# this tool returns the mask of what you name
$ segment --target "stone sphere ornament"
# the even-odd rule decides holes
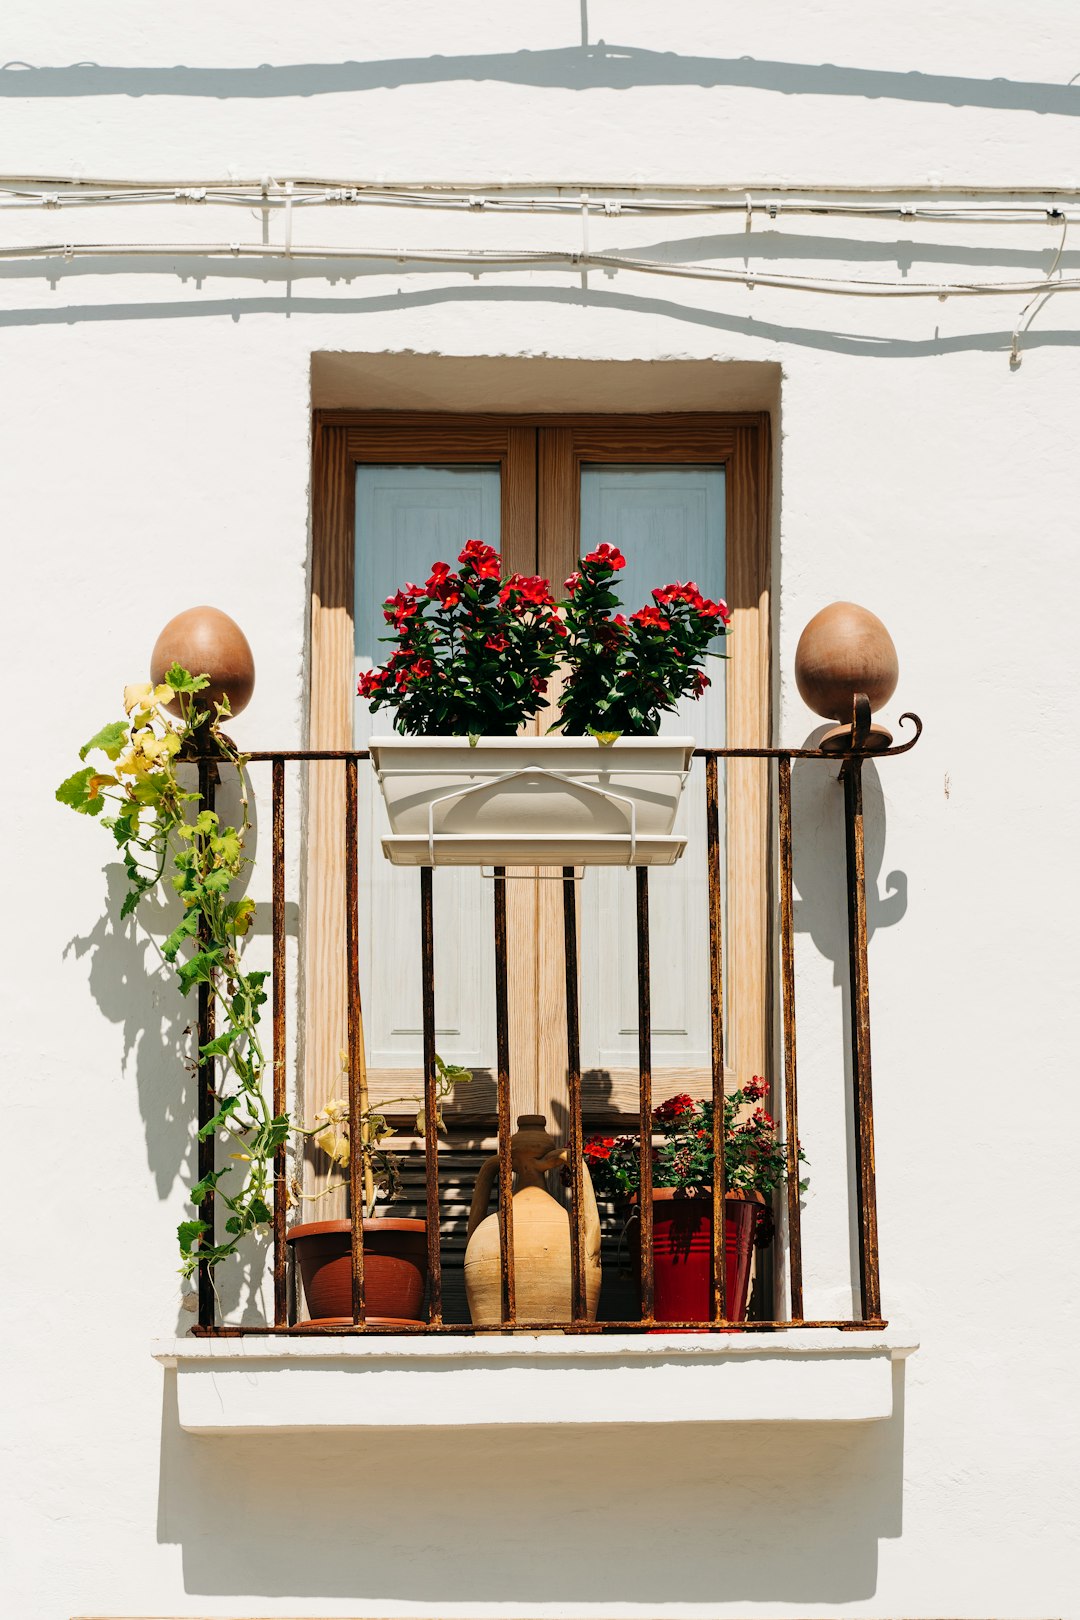
[[[255,685],[255,668],[251,648],[242,630],[232,618],[217,608],[203,605],[183,611],[168,622],[157,639],[151,657],[151,680],[156,684],[163,682],[168,669],[176,662],[193,675],[207,675],[211,683],[192,699],[197,707],[210,709],[224,697],[228,698],[232,717],[241,712],[249,703]],[[168,704],[169,712],[181,713],[179,701]]]
[[[824,735],[819,745],[825,752],[844,752],[852,746],[854,706],[858,695],[865,696],[872,712],[887,703],[896,689],[899,675],[897,652],[883,621],[870,611],[851,602],[834,602],[815,615],[802,631],[795,655],[795,675],[798,689],[806,705],[823,717],[842,722]],[[870,724],[860,743],[860,749],[873,753],[889,747],[894,739],[884,726]]]

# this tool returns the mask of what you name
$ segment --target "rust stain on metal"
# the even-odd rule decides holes
[[[846,762],[842,771],[845,801],[852,1061],[862,1316],[877,1319],[880,1315],[880,1291],[870,1038],[862,778],[862,761],[855,756]]]
[[[272,930],[273,1114],[279,1117],[286,1112],[286,947],[285,924],[285,765],[283,759],[275,758],[272,767]],[[273,1281],[275,1326],[285,1326],[287,1319],[286,1259],[286,1147],[283,1142],[274,1152],[273,1234]]]
[[[652,1157],[653,1110],[651,1060],[651,991],[648,870],[644,866],[636,868],[636,952],[638,1003],[639,1119],[639,1193],[638,1214],[640,1226],[640,1299],[642,1320],[648,1324],[654,1320],[654,1243]]]
[[[571,1278],[572,1287],[571,1306],[573,1322],[583,1321],[587,1314],[587,1296],[585,1266],[583,1144],[579,1011],[579,973],[577,927],[576,888],[573,868],[563,868],[563,889],[565,994],[568,1068],[569,1135]]]
[[[349,757],[345,764],[345,886],[348,1064],[348,1091],[350,1146],[349,1170],[351,1225],[352,1309],[354,1324],[362,1326],[365,1320],[363,1220],[364,1210],[364,1155],[358,1148],[362,1141],[363,1117],[366,1111],[366,1068],[364,1050],[359,975],[358,902],[358,815],[357,760]]]
[[[498,1214],[500,1241],[502,1316],[504,1326],[516,1325],[516,1299],[514,1269],[513,1196],[513,1172],[511,1148],[511,1119],[510,1096],[506,886],[505,867],[495,867],[494,877],[495,998],[496,1002],[499,1187]]]
[[[425,866],[420,872],[423,1058],[424,1070],[424,1136],[429,1305],[430,1323],[437,1326],[442,1322],[442,1280],[437,1118],[435,1004],[434,973],[433,869]]]
[[[725,1321],[726,1290],[726,1249],[724,1216],[726,1184],[725,1159],[724,1026],[723,960],[718,761],[717,753],[710,753],[706,760],[706,808],[711,1050],[712,1150],[713,1154],[711,1315],[714,1325]]]
[[[785,755],[778,764],[781,951],[786,1155],[787,1180],[786,1184],[789,1254],[790,1304],[792,1319],[799,1320],[803,1313],[803,1296],[800,1199],[799,1184],[795,992],[794,966],[791,789],[791,761]]]
[[[217,1112],[214,1058],[199,1055],[197,1065],[198,1122],[200,1133]],[[197,986],[197,1039],[200,1050],[214,1039],[215,1026],[214,1005],[210,984],[203,982]],[[210,1266],[201,1261],[198,1272],[198,1318],[200,1327],[212,1327],[216,1317],[215,1296]],[[213,810],[215,806],[215,790],[218,777],[216,764],[209,756],[198,759],[198,789],[202,808]],[[200,1181],[215,1171],[216,1141],[212,1131],[204,1139],[200,1134],[197,1151],[197,1167]],[[198,1205],[199,1218],[208,1224],[209,1230],[200,1238],[199,1248],[213,1246],[216,1208],[212,1189]],[[199,946],[204,950],[210,941],[206,922],[200,922]]]

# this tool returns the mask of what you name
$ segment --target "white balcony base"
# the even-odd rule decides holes
[[[863,1422],[889,1419],[893,1408],[892,1364],[918,1348],[910,1333],[891,1329],[870,1332],[805,1329],[771,1333],[578,1336],[386,1337],[179,1339],[155,1343],[152,1354],[166,1367],[176,1369],[179,1422],[186,1431],[204,1435],[292,1431],[483,1427],[543,1423],[622,1425],[755,1422]]]

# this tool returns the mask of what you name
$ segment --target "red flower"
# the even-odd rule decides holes
[[[586,1143],[583,1150],[583,1155],[589,1162],[607,1161],[610,1157],[612,1148],[616,1145],[613,1138],[595,1138]]]
[[[767,1095],[768,1089],[767,1084],[761,1076],[754,1076],[751,1081],[742,1088],[744,1096],[750,1100],[756,1101]]]
[[[499,555],[493,548],[478,540],[472,539],[467,542],[458,558],[459,563],[471,569],[478,578],[500,579],[501,575],[501,561]]]
[[[539,576],[526,576],[514,573],[503,585],[499,599],[504,605],[516,597],[524,604],[536,606],[553,606],[554,602],[550,594],[549,582]]]
[[[564,588],[570,595],[574,594],[580,585],[582,576],[577,570],[564,581]]]
[[[653,1121],[660,1123],[669,1123],[677,1120],[689,1113],[694,1113],[696,1106],[694,1099],[687,1094],[680,1094],[666,1100],[653,1110]]]
[[[484,643],[485,648],[497,652],[505,651],[510,644],[508,638],[500,633],[496,633],[487,637]]]
[[[602,543],[598,548],[586,556],[584,560],[586,563],[604,567],[613,572],[626,566],[626,559],[618,548]]]
[[[700,698],[704,692],[711,684],[710,680],[700,669],[694,674],[692,691],[695,698]]]
[[[654,629],[665,632],[670,629],[670,621],[662,615],[657,607],[644,607],[631,616],[631,621],[643,628]]]
[[[360,674],[357,689],[357,695],[364,698],[370,698],[384,685],[389,677],[386,670],[374,669]]]
[[[548,685],[548,681],[534,675],[531,679],[532,690],[538,694],[542,694],[546,693]]]
[[[403,588],[398,590],[394,596],[385,600],[383,609],[385,619],[400,630],[410,617],[414,616],[418,611],[417,597],[421,594],[418,586],[408,584]]]

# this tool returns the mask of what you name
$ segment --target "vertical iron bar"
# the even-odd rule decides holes
[[[781,953],[783,1015],[786,1155],[787,1177],[786,1188],[789,1250],[790,1310],[793,1321],[803,1317],[803,1299],[798,1142],[795,992],[794,965],[791,789],[791,760],[783,755],[778,764],[779,810]]]
[[[706,758],[706,801],[712,1076],[712,1235],[713,1249],[711,1309],[713,1323],[726,1321],[725,1136],[723,961],[718,761],[714,753]]]
[[[571,1319],[575,1322],[587,1320],[587,1291],[585,1266],[583,1140],[579,1014],[579,973],[576,898],[576,887],[573,867],[563,868],[564,951],[569,1121],[569,1160],[571,1200],[570,1225],[571,1260]]]
[[[433,868],[421,867],[422,1007],[424,1081],[424,1136],[429,1294],[429,1322],[441,1326],[442,1318],[441,1244],[438,1153],[438,1102],[436,1092],[436,1039],[435,1016],[433,907]]]
[[[504,1325],[513,1326],[516,1320],[513,1236],[513,1169],[510,1141],[511,1133],[508,995],[506,890],[505,867],[494,867],[495,994],[496,1000],[499,1187],[498,1215],[500,1238],[501,1287],[502,1320]]]
[[[275,758],[272,765],[272,929],[273,1115],[278,1118],[286,1112],[286,945],[285,922],[285,767],[283,759]],[[278,1327],[287,1325],[286,1258],[286,1146],[283,1142],[274,1152],[273,1236],[274,1322]]]
[[[865,1321],[881,1318],[869,1013],[866,900],[861,759],[853,757],[846,761],[842,770],[845,798],[854,1117],[862,1316]]]
[[[211,984],[203,982],[198,985],[197,1014],[197,1038],[200,1051],[197,1062],[198,1120],[200,1134],[217,1112],[215,1077],[215,1059],[201,1056],[201,1049],[214,1039],[215,1023],[214,1004]],[[204,1260],[198,1269],[198,1315],[200,1327],[213,1327],[215,1322],[215,1299],[211,1268]],[[199,808],[214,811],[217,764],[209,757],[199,757],[198,764]],[[212,1131],[204,1138],[199,1135],[197,1153],[198,1176],[200,1181],[213,1173],[216,1163],[216,1139]],[[208,1229],[199,1240],[199,1249],[213,1247],[215,1239],[215,1197],[211,1189],[198,1205],[198,1218],[207,1223]],[[209,943],[208,925],[202,921],[199,930],[200,949],[206,949]]]
[[[363,1135],[364,1130],[361,1071],[364,1064],[362,1018],[359,976],[358,897],[358,798],[357,759],[353,756],[345,760],[345,893],[347,965],[348,1093],[350,1151],[349,1160],[351,1225],[352,1313],[354,1324],[360,1327],[365,1321],[363,1220],[365,1205]]]
[[[651,1003],[648,870],[640,865],[635,871],[636,889],[636,937],[638,993],[639,1099],[639,1201],[641,1318],[647,1323],[654,1320],[654,1268],[652,1158],[653,1110],[651,1060]]]

